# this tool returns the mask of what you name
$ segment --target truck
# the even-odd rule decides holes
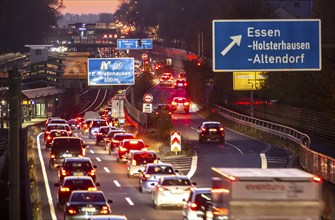
[[[112,118],[117,119],[120,125],[123,125],[125,121],[124,103],[125,95],[122,93],[118,93],[114,95],[111,101],[110,107],[111,105],[111,110],[110,115],[111,113]]]
[[[212,177],[212,190],[211,219],[248,220],[320,220],[322,211],[323,203],[321,198],[322,182],[320,178],[302,170],[295,168],[273,168],[269,169],[257,168],[223,168],[211,167]]]

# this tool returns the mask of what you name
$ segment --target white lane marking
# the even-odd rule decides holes
[[[226,142],[225,141],[225,145],[231,146],[232,147],[239,151],[242,155],[244,155],[242,150],[240,149],[236,146],[230,143]]]
[[[112,181],[114,182],[114,183],[117,187],[121,187],[121,186],[117,180]]]
[[[98,157],[96,157],[96,160],[99,162],[101,162],[101,159]]]
[[[46,190],[47,198],[49,204],[50,212],[50,213],[52,220],[57,220],[57,217],[55,212],[54,205],[52,199],[48,177],[46,172],[45,165],[41,150],[40,137],[43,133],[40,133],[39,135],[38,133],[37,140],[38,153],[39,157],[41,166],[43,178]]]
[[[191,169],[189,171],[186,176],[189,178],[191,178],[195,173],[197,169],[197,161],[198,157],[197,156],[193,156],[192,159],[191,165]]]
[[[110,173],[110,170],[106,167],[104,167],[104,170],[108,173]]]
[[[267,162],[266,155],[263,153],[260,154],[261,162],[261,168],[263,169],[267,169]]]
[[[94,151],[92,150],[89,151],[91,152],[89,153],[94,154]]]
[[[134,204],[129,197],[124,198],[126,199],[126,200],[129,204],[129,205],[133,206]]]

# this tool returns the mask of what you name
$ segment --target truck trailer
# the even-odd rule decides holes
[[[211,206],[212,219],[247,220],[320,220],[322,211],[323,203],[321,197],[322,182],[320,178],[302,170],[293,168],[274,168],[270,169],[254,168],[218,168],[212,167],[212,208]]]

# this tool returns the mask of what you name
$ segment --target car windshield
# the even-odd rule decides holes
[[[208,128],[217,128],[222,126],[219,124],[213,123],[211,124],[205,124],[205,127]]]
[[[97,193],[79,192],[75,192],[77,193],[74,193],[71,199],[71,202],[104,202],[106,201],[102,193]]]

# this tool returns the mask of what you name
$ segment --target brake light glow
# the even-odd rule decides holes
[[[88,191],[97,191],[97,188],[95,187],[90,187],[89,186]]]
[[[109,212],[108,207],[106,206],[102,206],[100,213],[101,214],[108,214]]]
[[[70,205],[67,209],[68,214],[73,215],[77,213],[74,207],[71,206]]]
[[[206,128],[202,127],[204,128],[200,129],[204,132],[206,131]]]
[[[133,144],[138,144],[138,141],[131,141],[128,143]]]
[[[61,171],[61,175],[64,176],[66,176],[70,174],[70,172],[63,169]]]
[[[189,206],[192,211],[196,211],[198,209],[198,205],[195,203],[191,203],[190,206]]]
[[[189,106],[189,102],[185,102],[184,104],[185,106]]]
[[[53,159],[55,158],[55,154],[50,154],[50,158]]]
[[[313,178],[314,183],[315,182],[321,183],[322,181],[323,180],[319,177],[315,176]]]
[[[177,102],[173,101],[172,102],[171,104],[175,106],[176,104],[177,106]]]
[[[137,164],[137,162],[138,161],[134,160],[132,161],[132,165],[136,166]]]
[[[67,187],[62,187],[61,185],[60,190],[62,192],[70,192],[70,189]]]
[[[220,127],[220,131],[224,131],[224,128],[222,127]]]
[[[127,148],[120,147],[119,150],[123,152],[127,151]]]
[[[96,174],[96,170],[93,169],[87,172],[87,174],[91,176],[94,176]]]
[[[47,136],[47,139],[50,140],[51,140],[51,136]]]

